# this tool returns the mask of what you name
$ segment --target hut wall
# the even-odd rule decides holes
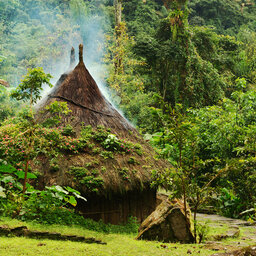
[[[139,222],[141,222],[156,209],[156,191],[149,189],[148,190],[138,191],[131,191],[124,194],[116,194],[111,196],[107,198],[103,196],[92,196],[86,197],[88,202],[79,202],[78,208],[83,214],[84,218],[90,218],[97,221],[101,219],[103,222],[108,223],[115,224],[126,223],[130,216],[136,217]]]

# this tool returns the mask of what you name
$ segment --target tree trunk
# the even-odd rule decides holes
[[[197,201],[194,208],[194,235],[195,243],[197,243],[197,212],[199,204],[199,198],[197,194]],[[199,243],[201,242],[200,240]]]
[[[122,19],[122,0],[114,0],[115,14],[115,23],[116,41],[116,46],[118,50],[122,43],[121,41],[122,39],[122,29],[121,25]],[[122,72],[122,60],[123,62],[122,55],[122,54],[119,49],[116,54],[115,61],[115,74],[120,74],[118,73]]]
[[[122,0],[114,0],[115,12],[115,23],[116,27],[119,27],[122,19]]]

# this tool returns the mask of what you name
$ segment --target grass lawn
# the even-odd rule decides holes
[[[0,225],[8,225],[11,227],[15,227],[25,225],[32,230],[58,232],[64,234],[85,236],[86,237],[93,237],[107,243],[107,245],[89,244],[78,242],[65,241],[43,240],[32,239],[21,237],[0,237],[0,256],[18,256],[29,255],[37,256],[41,255],[58,256],[99,256],[103,255],[106,256],[110,255],[121,256],[162,256],[166,255],[170,256],[195,255],[211,255],[217,252],[213,250],[204,248],[204,244],[197,245],[193,244],[182,244],[166,243],[147,241],[135,241],[136,234],[109,234],[91,231],[77,226],[44,225],[23,222],[6,218],[2,218],[0,221]],[[227,245],[236,242],[237,239],[230,239],[223,242],[222,243]],[[215,235],[218,231],[218,227],[214,228],[212,226],[210,232]],[[222,232],[226,227],[221,227]],[[188,254],[188,249],[193,254]],[[161,247],[166,245],[166,248]]]

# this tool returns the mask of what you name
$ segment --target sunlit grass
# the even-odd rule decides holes
[[[78,242],[62,241],[40,240],[23,238],[8,238],[4,237],[0,238],[0,255],[16,256],[23,255],[46,255],[57,256],[62,255],[66,256],[77,255],[75,256],[83,255],[92,256],[109,255],[124,256],[122,255],[132,256],[136,255],[140,256],[153,255],[157,256],[164,255],[186,255],[188,250],[192,251],[192,255],[209,255],[213,254],[213,251],[204,249],[199,245],[165,244],[166,248],[161,247],[162,243],[156,242],[136,241],[131,235],[105,235],[104,239],[107,243],[107,245],[90,244],[80,243]]]
[[[178,256],[187,255],[188,250],[194,255],[201,255],[205,256],[212,255],[215,251],[204,248],[204,244],[190,244],[168,243],[164,243],[152,241],[139,241],[135,240],[136,234],[109,234],[88,230],[78,226],[50,225],[46,225],[29,222],[23,222],[13,219],[5,218],[1,218],[0,225],[7,225],[11,227],[15,227],[23,225],[27,226],[30,230],[57,232],[63,234],[78,235],[88,237],[93,237],[107,243],[107,245],[89,244],[79,242],[44,240],[32,239],[21,237],[0,237],[0,255],[16,256],[27,255],[40,256],[38,255],[63,256],[77,256],[81,255],[92,256],[110,255],[123,256],[146,256],[150,255],[157,256],[163,256],[167,255]],[[227,225],[221,226],[216,225],[216,227],[212,226],[210,228],[210,235],[219,234],[227,230]],[[230,239],[223,242],[225,244],[235,243],[236,239]]]

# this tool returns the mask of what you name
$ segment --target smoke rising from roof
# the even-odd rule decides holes
[[[101,8],[101,1],[94,1],[94,2],[78,0],[62,1],[24,1],[18,0],[13,4],[12,11],[12,15],[8,18],[8,22],[12,25],[8,27],[8,44],[5,44],[6,49],[0,49],[4,51],[6,58],[4,61],[10,63],[9,69],[14,71],[1,74],[12,86],[16,86],[20,83],[22,76],[26,74],[28,68],[43,67],[45,72],[49,73],[53,76],[52,83],[56,82],[62,73],[68,70],[70,58],[70,50],[73,45],[77,52],[79,43],[84,43],[84,60],[87,67],[93,74],[99,84],[103,85],[105,71],[101,63],[104,55],[105,33],[111,29],[111,23],[109,17]],[[76,64],[79,59],[76,53]]]
[[[84,62],[87,68],[92,75],[96,82],[100,88],[104,96],[110,101],[110,97],[105,86],[105,77],[107,72],[102,62],[105,54],[105,32],[102,28],[102,23],[108,23],[110,28],[110,23],[109,19],[106,15],[99,17],[101,16],[94,14],[96,15],[89,15],[78,20],[76,16],[72,18],[73,27],[76,27],[76,31],[71,31],[67,36],[66,44],[62,45],[61,54],[56,58],[53,57],[43,61],[43,66],[45,72],[49,73],[53,76],[52,83],[55,84],[58,80],[61,75],[69,70],[70,62],[70,51],[73,46],[75,50],[75,66],[78,62],[78,47],[81,42],[84,46],[84,52],[83,56]],[[49,88],[45,87],[42,96],[44,96],[48,94],[50,90]]]

